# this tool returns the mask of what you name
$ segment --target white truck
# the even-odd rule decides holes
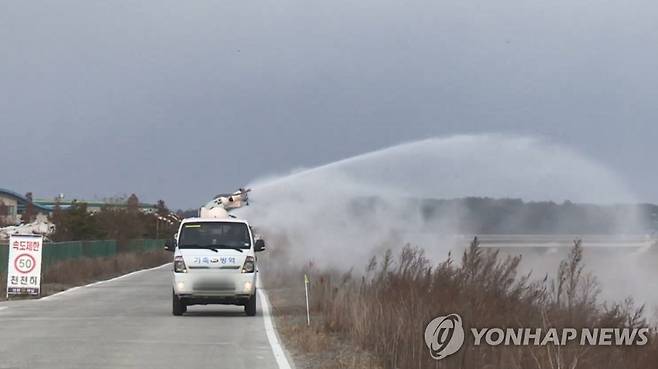
[[[244,306],[245,312],[248,316],[254,316],[256,312],[256,286],[257,274],[256,253],[265,250],[265,242],[261,239],[257,239],[248,222],[228,215],[228,210],[241,206],[239,196],[246,203],[246,191],[230,195],[236,197],[223,205],[215,199],[200,210],[200,217],[183,219],[176,237],[165,244],[165,249],[174,252],[173,271],[172,314],[178,316],[185,314],[189,305],[228,304]]]

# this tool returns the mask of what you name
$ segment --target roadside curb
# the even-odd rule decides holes
[[[15,301],[16,302],[28,303],[32,303],[40,301],[47,301],[51,299],[56,297],[60,297],[84,288],[91,287],[133,276],[142,273],[162,268],[171,264],[172,263],[167,263],[162,265],[151,268],[137,270],[132,272],[115,277],[106,280],[102,280],[79,286],[75,286],[65,290],[58,292],[54,294],[31,300],[25,300]],[[14,301],[7,301],[2,301],[3,306],[0,306],[0,311],[9,308]]]
[[[156,270],[164,267],[172,263],[165,263],[165,264],[151,268],[146,269],[142,269],[125,274],[115,277],[110,279],[97,281],[86,285],[73,287],[69,289],[50,295],[41,298],[34,301],[43,301],[48,300],[55,297],[60,296],[76,291],[76,290],[99,285],[130,277],[145,272]]]

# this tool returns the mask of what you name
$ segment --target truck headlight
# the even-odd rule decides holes
[[[255,260],[253,256],[247,256],[244,263],[242,270],[242,273],[253,273],[255,268]]]
[[[174,272],[177,273],[186,273],[187,269],[184,261],[182,256],[176,256],[174,259]]]

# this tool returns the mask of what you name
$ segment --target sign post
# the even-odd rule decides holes
[[[304,275],[305,293],[306,297],[306,301],[307,319],[307,325],[310,326],[310,318],[309,299],[308,288],[309,280],[307,275],[305,273]]]
[[[38,235],[11,235],[9,245],[8,269],[7,280],[7,297],[24,295],[35,296],[40,295],[42,249],[43,247],[43,237]]]

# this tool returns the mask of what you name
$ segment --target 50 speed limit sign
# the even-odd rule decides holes
[[[43,240],[42,236],[30,235],[10,235],[9,250],[7,284],[7,297],[14,295],[40,295],[41,258],[43,245]]]

